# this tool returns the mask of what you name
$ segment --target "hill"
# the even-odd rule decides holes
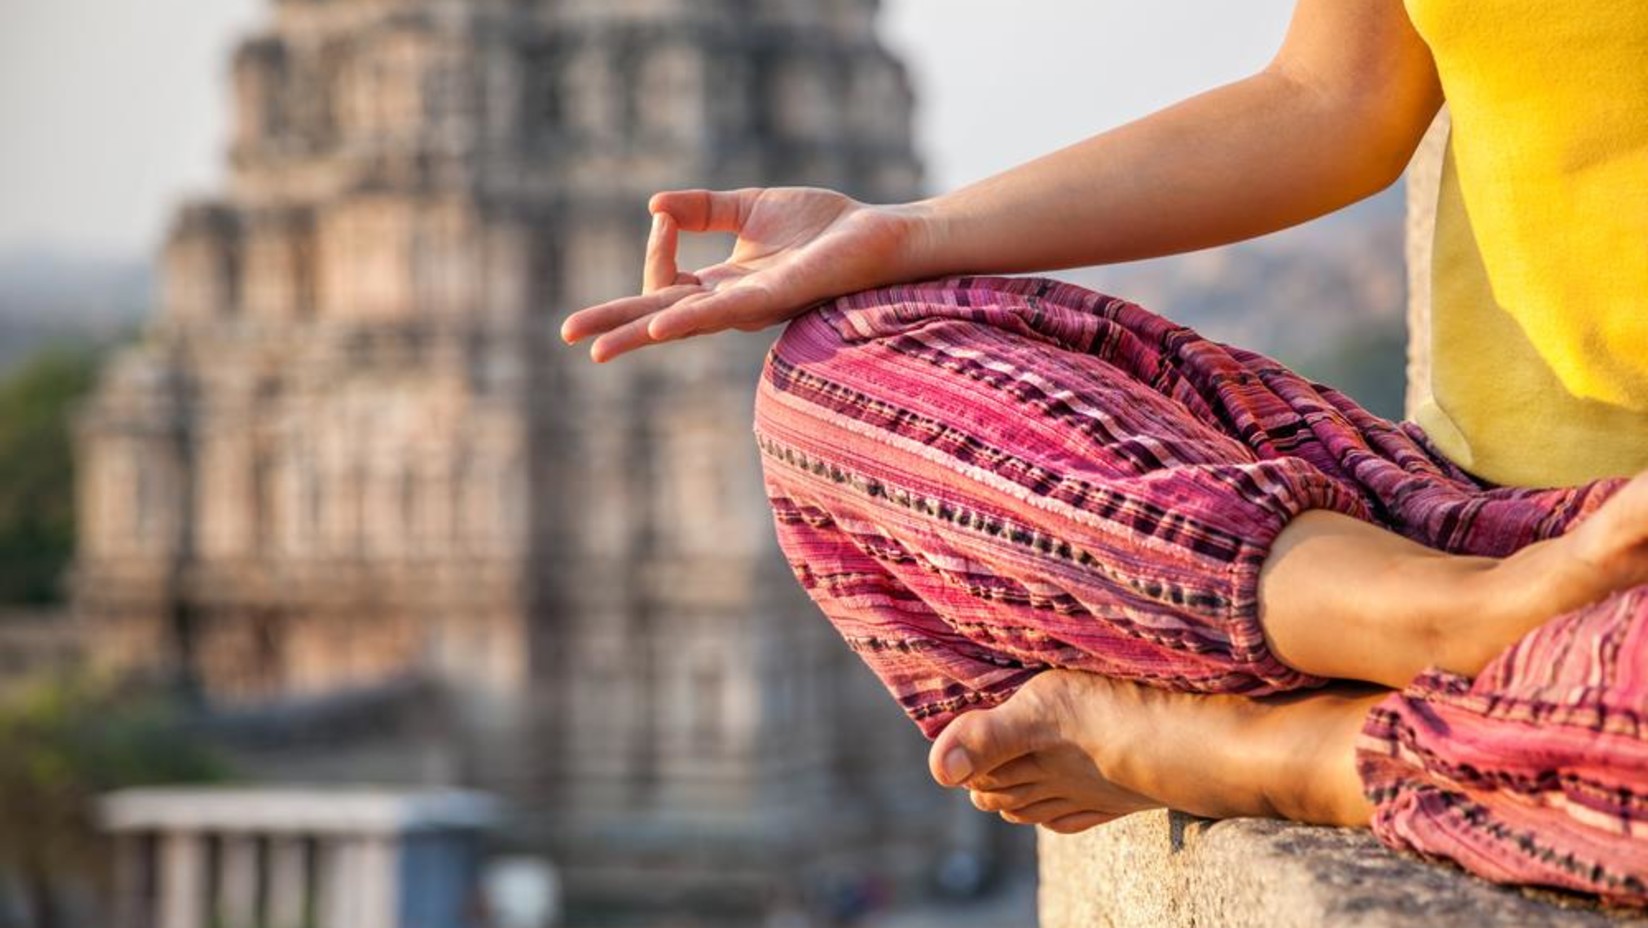
[[[47,249],[31,249],[0,252],[0,376],[46,347],[102,346],[128,338],[135,332],[151,306],[152,272],[149,262],[139,259],[103,258]]]
[[[1401,415],[1405,361],[1406,284],[1403,254],[1403,195],[1399,186],[1374,198],[1304,226],[1234,246],[1149,261],[1064,272],[1058,276],[1137,303],[1215,339],[1270,354],[1308,376],[1342,389],[1382,416]]]

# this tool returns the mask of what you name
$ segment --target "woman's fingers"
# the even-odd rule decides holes
[[[708,288],[713,289],[732,281],[747,277],[754,272],[750,267],[729,262],[724,262],[699,269],[691,274]]]
[[[647,328],[648,318],[640,318],[617,327],[597,338],[590,347],[590,358],[598,363],[604,363],[636,349],[657,342],[648,333]]]
[[[725,192],[702,190],[671,191],[655,195],[648,207],[654,215],[643,267],[641,295],[616,300],[575,312],[562,323],[561,336],[568,344],[595,335],[590,351],[596,361],[605,361],[645,345],[731,328],[756,326],[772,308],[772,293],[765,287],[744,280],[752,269],[731,263],[716,264],[692,274],[679,270],[677,259],[681,232],[739,232],[762,192],[756,189]]]
[[[761,286],[734,286],[718,292],[697,291],[665,308],[650,314],[640,314],[600,336],[591,347],[591,357],[600,363],[644,346],[743,326],[757,319],[770,302],[770,295]]]
[[[592,335],[600,335],[638,318],[652,314],[702,291],[702,287],[689,275],[683,275],[688,281],[645,295],[621,298],[576,312],[564,320],[561,330],[562,340],[572,343]]]
[[[649,294],[675,284],[679,275],[676,260],[679,237],[679,230],[675,220],[668,212],[653,213],[651,232],[647,245],[643,276],[642,294]]]
[[[691,232],[739,232],[760,194],[760,189],[746,189],[734,191],[698,190],[670,191],[657,194],[649,201],[649,210],[655,213],[668,213],[678,225],[679,229]]]
[[[590,349],[590,358],[599,363],[604,363],[633,350],[673,339],[659,337],[651,333],[648,325],[657,315],[653,314],[640,317],[616,327],[602,335],[593,342]],[[679,337],[716,331],[727,326],[719,325],[698,331],[684,333]]]
[[[729,328],[750,322],[770,301],[770,295],[760,286],[729,286],[719,291],[707,290],[695,275],[680,273],[676,279],[681,282],[642,296],[626,297],[575,312],[563,322],[560,334],[570,344],[592,336],[599,336],[591,348],[591,355],[598,361],[604,361],[646,345]],[[651,325],[661,315],[667,315],[662,325]]]
[[[652,316],[649,322],[648,333],[654,340],[664,341],[704,332],[717,331],[760,319],[771,308],[772,294],[761,284],[740,283],[688,299],[682,300]]]

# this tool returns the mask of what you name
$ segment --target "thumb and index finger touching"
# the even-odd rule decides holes
[[[758,191],[748,190],[723,192],[698,189],[660,192],[651,198],[648,207],[653,219],[645,260],[642,293],[647,294],[680,283],[703,283],[697,275],[680,272],[677,261],[680,232],[740,232]]]
[[[677,339],[705,327],[716,327],[717,318],[752,309],[764,294],[756,292],[714,292],[716,284],[727,275],[727,265],[717,265],[695,274],[681,272],[675,264],[680,232],[735,234],[741,232],[760,190],[716,191],[699,189],[661,192],[651,198],[648,207],[654,218],[653,233],[648,249],[645,294],[679,283],[703,284],[710,290],[658,311],[648,329],[650,337],[662,340]]]
[[[736,233],[740,231],[759,194],[758,190],[715,191],[699,189],[695,190],[668,191],[655,194],[649,201],[649,211],[655,215],[665,213],[672,217],[681,230],[691,232],[719,232]]]
[[[644,258],[641,296],[624,298],[576,312],[562,324],[562,338],[570,343],[592,334],[601,334],[640,316],[668,315],[664,325],[649,336],[655,340],[687,334],[724,311],[718,304],[725,302],[710,290],[689,296],[691,289],[711,285],[725,275],[725,265],[714,266],[705,276],[681,271],[678,265],[679,232],[740,232],[760,192],[756,189],[716,191],[698,189],[660,192],[648,201],[653,220]],[[709,301],[699,312],[678,313],[670,311],[685,295],[689,303]]]

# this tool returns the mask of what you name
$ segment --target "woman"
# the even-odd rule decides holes
[[[1372,827],[1387,844],[1454,861],[1490,879],[1570,887],[1634,905],[1648,903],[1648,473],[1648,411],[1648,10],[1616,0],[1300,0],[1282,50],[1262,72],[977,184],[921,203],[873,207],[821,189],[659,193],[642,294],[574,313],[562,330],[600,362],[655,342],[792,321],[767,358],[755,421],[781,543],[803,585],[930,738],[933,776],[1005,818],[1071,832],[1150,806]],[[1410,423],[1388,423],[1256,354],[1212,343],[1123,301],[1048,280],[943,277],[1024,272],[1138,259],[1232,242],[1297,224],[1377,192],[1398,177],[1445,96],[1455,120],[1436,233],[1434,396]],[[681,231],[737,233],[729,261],[689,274],[674,264]]]

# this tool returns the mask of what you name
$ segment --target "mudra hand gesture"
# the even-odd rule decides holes
[[[601,363],[643,346],[734,328],[750,332],[786,321],[827,298],[898,281],[913,264],[908,258],[920,235],[913,206],[870,206],[833,191],[814,188],[775,188],[719,192],[696,190],[659,193],[649,203],[653,219],[640,295],[622,298],[578,311],[565,320],[560,333],[569,344],[594,336],[590,354]],[[730,256],[721,263],[686,273],[676,263],[680,232],[733,232],[738,238]]]

